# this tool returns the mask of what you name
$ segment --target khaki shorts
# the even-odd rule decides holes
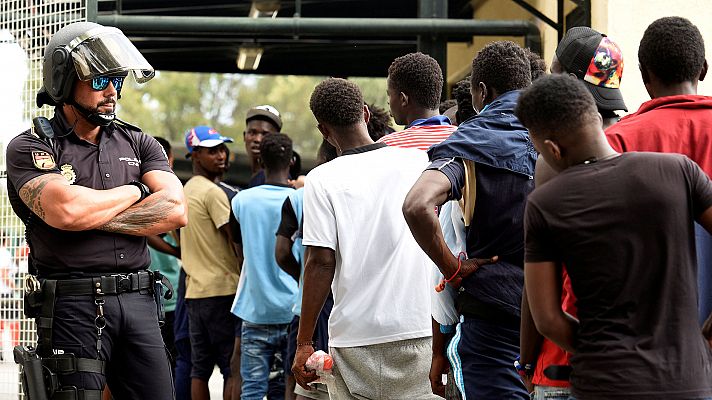
[[[430,337],[426,337],[359,347],[331,348],[330,352],[333,358],[335,383],[328,388],[332,400],[377,400],[406,399],[410,400],[419,399],[441,399],[432,393],[429,380],[429,374],[432,350]]]

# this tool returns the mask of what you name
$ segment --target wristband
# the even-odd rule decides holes
[[[142,201],[146,198],[151,194],[150,190],[146,185],[139,181],[134,180],[134,181],[129,182],[128,185],[132,185],[138,187],[141,193],[141,197],[133,204],[136,204]]]
[[[534,375],[534,368],[533,364],[529,363],[521,364],[519,360],[521,359],[518,356],[517,358],[514,362],[514,366],[521,377],[530,377]]]
[[[461,265],[463,258],[467,260],[467,254],[464,252],[460,252],[458,256],[458,267],[455,273],[448,279],[442,279],[440,283],[435,287],[435,291],[439,293],[440,292],[442,292],[445,288],[447,283],[448,283],[458,276],[461,270]]]
[[[307,346],[311,346],[313,347],[315,343],[314,341],[309,341],[307,342],[299,342],[297,343],[297,347]]]

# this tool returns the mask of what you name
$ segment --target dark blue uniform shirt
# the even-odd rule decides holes
[[[60,110],[56,108],[55,115],[50,121],[56,136],[52,146],[29,131],[24,132],[12,140],[8,145],[6,158],[8,178],[8,193],[13,209],[26,225],[28,242],[33,263],[41,276],[53,273],[97,273],[134,271],[147,268],[151,264],[145,237],[94,230],[84,231],[65,231],[51,227],[31,212],[19,197],[18,192],[30,179],[46,174],[60,174],[72,184],[100,190],[109,189],[124,185],[134,180],[140,181],[144,174],[153,170],[171,172],[164,152],[158,142],[135,127],[116,121],[100,131],[98,145],[81,139],[75,134]]]

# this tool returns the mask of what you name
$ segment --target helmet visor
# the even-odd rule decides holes
[[[145,83],[155,75],[154,69],[123,33],[119,29],[111,27],[101,27],[91,30],[71,42],[68,49],[72,55],[76,71],[80,80],[88,80],[98,76],[132,72],[137,83]]]

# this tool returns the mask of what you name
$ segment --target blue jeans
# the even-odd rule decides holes
[[[531,400],[568,400],[571,394],[570,388],[563,387],[541,386],[535,386],[535,389],[531,396]]]
[[[254,324],[243,320],[241,335],[241,362],[240,366],[242,381],[241,400],[262,400],[268,392],[268,387],[272,386],[270,393],[270,399],[284,398],[285,387],[283,374],[275,378],[270,382],[269,377],[271,367],[274,363],[275,357],[278,353],[283,361],[286,357],[287,339],[287,328],[289,324],[272,324],[268,325]]]

